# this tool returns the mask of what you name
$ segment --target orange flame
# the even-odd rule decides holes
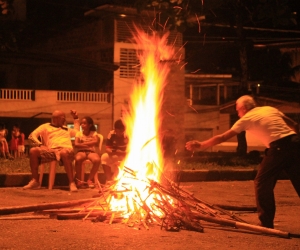
[[[153,204],[160,199],[156,197],[152,197],[148,188],[151,180],[159,182],[164,164],[160,137],[159,132],[161,128],[161,122],[162,118],[160,112],[163,100],[163,91],[167,81],[167,77],[170,70],[168,62],[174,54],[174,49],[167,45],[168,32],[161,36],[154,32],[151,36],[136,28],[136,32],[133,39],[136,45],[141,68],[140,72],[141,74],[140,78],[134,86],[130,96],[129,111],[124,114],[124,121],[126,125],[126,132],[129,138],[128,153],[123,163],[121,163],[118,184],[116,188],[123,191],[126,185],[126,196],[122,199],[115,199],[110,202],[112,210],[126,209],[129,213],[137,209],[136,201],[147,199],[147,206],[153,208]]]

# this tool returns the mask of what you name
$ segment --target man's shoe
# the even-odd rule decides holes
[[[70,183],[69,188],[70,186],[70,192],[77,192],[78,190],[76,186],[75,182],[71,182],[73,183]]]
[[[40,183],[35,180],[36,179],[32,179],[28,184],[23,187],[24,190],[33,189],[39,189],[40,187]]]

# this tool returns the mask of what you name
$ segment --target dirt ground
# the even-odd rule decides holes
[[[276,186],[275,193],[277,208],[275,223],[275,229],[295,234],[289,239],[274,236],[261,234],[240,229],[236,229],[202,221],[200,222],[204,228],[204,233],[184,230],[177,232],[162,231],[158,225],[150,226],[149,231],[142,227],[138,231],[120,223],[110,224],[100,222],[94,223],[90,220],[61,220],[45,218],[41,219],[18,219],[17,216],[33,216],[33,213],[27,213],[4,215],[0,216],[0,249],[110,249],[231,249],[300,249],[300,226],[299,222],[300,214],[300,200],[289,181],[279,181]],[[230,182],[202,182],[184,183],[180,186],[185,190],[192,192],[200,199],[212,204],[235,205],[235,206],[246,205],[254,206],[254,198],[253,181],[234,181]],[[60,189],[49,190],[45,189],[25,191],[19,188],[0,188],[0,208],[15,206],[29,205],[90,198],[98,192],[97,190],[81,190],[77,193],[71,193],[66,190]],[[250,212],[235,212],[240,218],[254,225],[258,222],[256,213]]]

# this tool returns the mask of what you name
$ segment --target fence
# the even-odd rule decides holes
[[[66,102],[89,102],[106,103],[110,103],[111,101],[111,94],[109,93],[93,92],[88,92],[60,91],[56,91],[57,101]],[[27,100],[34,101],[35,99],[36,91],[34,90],[9,89],[8,89],[0,89],[0,99],[3,100]]]
[[[61,91],[57,91],[57,99],[58,101],[75,102],[93,102],[106,103],[110,103],[110,95],[109,93],[89,92],[79,92]]]
[[[33,90],[29,90],[11,89],[0,89],[0,99],[7,100],[34,100],[34,92]]]

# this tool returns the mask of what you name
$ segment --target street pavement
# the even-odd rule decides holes
[[[256,170],[252,169],[233,167],[232,169],[210,170],[193,170],[175,171],[171,171],[166,174],[171,177],[169,178],[182,182],[191,182],[214,181],[236,181],[253,180],[256,174]],[[21,187],[27,184],[32,178],[30,173],[13,173],[11,174],[0,174],[0,187]],[[66,173],[56,173],[55,178],[55,185],[60,186],[68,186],[68,181]],[[42,186],[48,186],[48,173],[44,173],[43,181]],[[101,183],[104,183],[105,179],[104,173],[98,173],[98,178]],[[283,180],[288,179],[283,173],[279,178]],[[88,174],[86,173],[85,179],[88,178]]]
[[[300,200],[292,186],[288,180],[279,180],[275,188],[275,195],[277,208],[275,222],[275,229],[292,234],[289,239],[266,234],[223,226],[205,221],[200,221],[205,231],[202,233],[185,230],[177,232],[162,231],[159,226],[150,226],[149,231],[142,227],[139,231],[120,223],[110,224],[101,222],[93,223],[89,220],[61,220],[45,218],[33,218],[34,214],[30,212],[5,215],[0,215],[0,249],[120,249],[241,249],[300,249]],[[182,182],[179,187],[193,193],[195,197],[210,204],[237,206],[255,206],[254,189],[252,180],[244,181],[216,181]],[[51,191],[45,188],[37,190],[24,190],[20,187],[10,187],[0,188],[0,209],[10,207],[68,201],[92,198],[99,191],[95,189],[85,189],[75,193],[71,193],[64,187],[57,187]],[[256,225],[258,221],[256,212],[232,211],[238,217],[251,224]],[[18,219],[19,215],[23,217]]]

